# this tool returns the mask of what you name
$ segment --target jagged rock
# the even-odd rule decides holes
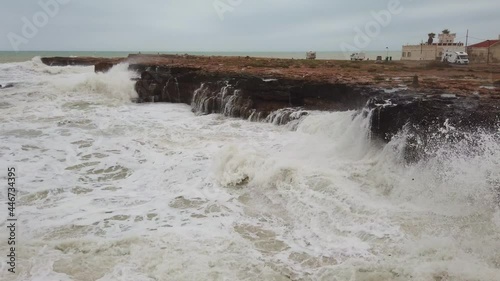
[[[0,89],[4,89],[14,87],[14,85],[10,83],[6,83],[8,84],[0,85]]]
[[[97,73],[101,72],[104,73],[109,71],[114,65],[113,63],[107,62],[102,62],[95,64],[94,69],[94,71]]]
[[[100,63],[109,63],[116,64],[124,60],[123,58],[106,58],[84,57],[45,57],[40,60],[45,64],[51,66],[93,66]]]
[[[489,99],[478,99],[473,96],[467,97],[459,97],[452,95],[443,94],[439,95],[425,95],[404,91],[395,93],[380,95],[372,98],[367,106],[376,110],[372,122],[372,131],[383,139],[388,141],[402,129],[406,125],[421,129],[440,128],[446,122],[463,130],[476,130],[477,128],[490,129],[495,129],[500,119],[500,102]]]
[[[438,95],[427,95],[404,91],[396,93],[386,94],[374,97],[368,102],[368,107],[374,110],[371,121],[371,130],[374,135],[388,142],[404,130],[406,130],[405,159],[411,162],[419,160],[427,154],[431,155],[437,147],[431,147],[437,142],[457,142],[471,133],[484,132],[493,133],[497,132],[500,124],[500,102],[492,99],[478,99],[473,96],[458,97],[453,95],[444,94]]]
[[[413,78],[412,86],[414,87],[418,87],[419,85],[419,79],[418,75],[415,75]]]

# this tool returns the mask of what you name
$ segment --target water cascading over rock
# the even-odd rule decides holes
[[[459,97],[445,93],[423,94],[409,90],[404,90],[388,93],[378,88],[296,79],[265,78],[231,73],[208,72],[193,68],[160,67],[152,68],[142,68],[138,66],[131,66],[132,69],[141,70],[142,74],[136,85],[136,90],[139,96],[138,102],[161,102],[184,103],[192,106],[194,112],[198,114],[207,114],[218,113],[230,117],[247,119],[251,121],[261,121],[282,125],[299,120],[313,110],[332,111],[360,110],[364,108],[374,112],[370,115],[372,136],[388,142],[404,130],[408,131],[407,159],[413,161],[429,148],[425,145],[429,136],[433,138],[448,125],[456,128],[460,131],[470,132],[479,128],[490,131],[498,130],[500,106],[500,101],[479,100],[472,97]],[[450,139],[449,134],[441,137]]]

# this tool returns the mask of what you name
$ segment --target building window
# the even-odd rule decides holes
[[[411,52],[408,52],[408,55],[406,56],[411,57]]]
[[[406,57],[406,52],[403,52],[402,55],[402,57]]]

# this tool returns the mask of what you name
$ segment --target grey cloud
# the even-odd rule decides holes
[[[339,50],[342,42],[352,42],[355,35],[354,27],[362,29],[372,19],[371,12],[385,9],[390,0],[366,1],[310,0],[245,0],[231,12],[226,13],[222,22],[213,6],[214,1],[228,2],[225,0],[152,0],[139,2],[130,0],[73,0],[61,7],[61,11],[26,44],[21,45],[21,50],[91,50],[194,51],[268,51]],[[427,33],[449,28],[463,38],[468,28],[473,38],[498,38],[500,22],[499,12],[500,1],[478,0],[472,2],[463,0],[421,1],[401,0],[404,11],[398,15],[394,15],[390,23],[365,49],[380,50],[387,46],[396,51],[405,43],[418,43],[425,38]],[[41,9],[37,4],[39,0],[3,1],[0,17],[2,22],[0,26],[0,50],[12,50],[6,34],[13,33],[20,34],[23,26],[22,17],[30,18]],[[471,38],[472,42],[480,40]]]

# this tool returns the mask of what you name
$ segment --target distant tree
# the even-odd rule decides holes
[[[448,29],[444,29],[442,32],[442,33],[447,35],[450,34],[450,30]]]
[[[428,41],[428,45],[432,45],[435,37],[437,35],[434,33],[430,33],[428,34],[429,38]]]

